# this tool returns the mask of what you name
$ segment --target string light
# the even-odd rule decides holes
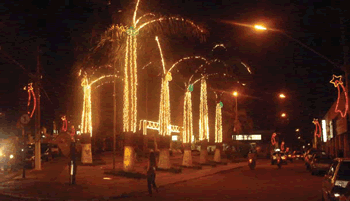
[[[82,120],[81,129],[82,133],[90,133],[91,138],[92,136],[92,126],[91,101],[91,85],[90,85],[86,74],[85,73],[83,80],[82,78],[82,83],[84,94],[83,105]]]
[[[124,80],[124,91],[123,100],[124,98],[123,107],[123,132],[136,132],[137,116],[137,59],[137,34],[131,34],[127,36],[126,52],[125,55]],[[150,15],[155,15],[151,13],[142,16],[136,20],[137,16],[138,7],[139,7],[140,0],[138,0],[136,4],[134,13],[132,21],[134,32],[139,33],[141,29],[145,27],[150,24],[167,20],[182,21],[189,24],[196,29],[203,33],[205,31],[191,21],[176,17],[162,17],[158,19],[150,20],[145,22],[138,27],[138,22],[144,17]],[[108,38],[106,38],[99,43],[101,44],[106,40],[111,38],[106,34],[112,33],[111,30],[117,29],[117,35],[123,33],[123,30],[113,25],[104,36]],[[164,76],[166,76],[164,69],[164,60],[162,60],[163,66]],[[162,92],[166,93],[166,89]],[[165,85],[165,87],[169,85]],[[163,97],[166,98],[166,96]]]
[[[277,134],[275,133],[273,133],[271,139],[271,144],[274,146],[276,143],[276,139],[275,138]]]
[[[140,120],[139,129],[140,131],[142,128],[143,132],[143,135],[147,135],[147,129],[155,130],[159,131],[159,122],[155,122],[146,120]],[[180,133],[180,131],[181,127],[173,125],[170,125],[170,132],[176,133]]]
[[[169,83],[172,79],[171,73],[166,71],[165,64],[161,47],[158,37],[157,35],[155,39],[157,42],[158,48],[160,52],[161,59],[163,68],[163,76],[161,84],[160,108],[159,113],[159,134],[163,136],[172,134],[171,133],[170,129],[171,119],[170,102],[169,87]]]
[[[318,119],[314,119],[313,122],[313,123],[315,126],[315,128],[314,135],[320,138],[321,136],[321,125],[319,123]]]
[[[341,75],[339,76],[333,75],[333,77],[330,83],[334,84],[334,87],[337,87],[338,92],[338,96],[336,105],[335,110],[336,113],[340,113],[343,118],[347,115],[348,109],[348,97],[347,92],[342,81],[342,77]],[[339,84],[342,88],[345,96],[346,101],[345,102],[345,109],[344,113],[340,110],[338,108],[341,94]]]
[[[130,37],[132,36],[128,36],[127,38],[126,47],[125,61],[124,72],[124,83],[123,102],[123,131],[125,132],[130,130],[129,123],[130,125],[129,118],[130,118],[129,111],[130,107],[129,98],[130,94],[129,87],[129,74],[128,70],[129,65],[129,61]]]
[[[148,14],[145,14],[139,18],[137,20],[135,24],[136,25],[137,25],[139,21],[145,17],[149,16],[153,16],[154,18],[155,14],[151,13],[146,13]]]
[[[28,113],[30,116],[31,119],[35,111],[36,107],[36,98],[32,84],[33,83],[29,83],[28,86],[27,93],[28,91],[28,100],[27,105],[28,109]],[[31,100],[31,96],[33,96],[33,107],[31,112],[30,113],[29,108]]]
[[[241,62],[241,63],[247,70],[251,75],[252,73],[250,69],[245,63]]]
[[[216,107],[216,111],[215,126],[215,143],[222,143],[222,108],[220,103],[217,103]]]
[[[200,106],[199,129],[199,139],[200,141],[209,139],[209,130],[208,113],[207,94],[207,86],[205,77],[202,77],[201,79],[201,83],[200,102]]]
[[[192,106],[191,93],[190,91],[186,91],[184,101],[184,111],[183,116],[184,114],[183,121],[183,143],[190,143],[193,133],[193,129],[192,110]]]
[[[165,21],[167,20],[182,21],[189,24],[190,25],[194,28],[198,30],[202,33],[204,33],[204,31],[200,26],[196,25],[193,21],[187,20],[183,18],[175,17],[162,17],[160,18],[148,21],[141,25],[137,28],[137,31],[139,31],[146,26],[152,23]]]
[[[224,44],[216,44],[213,48],[212,50],[213,52],[216,48],[221,47],[223,47],[227,52],[227,50]]]
[[[158,36],[156,36],[155,39],[157,42],[158,48],[160,52],[162,65],[163,69],[164,76],[166,73],[165,66],[165,62],[163,56],[162,50],[159,42]]]
[[[218,59],[213,59],[215,60],[208,61],[207,60],[205,64],[203,64],[197,68],[194,74],[193,73],[189,80],[189,84],[190,83],[195,74],[199,72],[198,71],[202,69],[205,65],[210,65],[215,62],[222,63],[226,68],[227,66],[228,65],[224,62]]]
[[[207,62],[207,59],[203,57],[199,56],[191,56],[189,57],[185,57],[177,61],[173,64],[169,70],[170,73],[173,68],[174,68],[180,63],[190,59],[200,59],[206,62]]]

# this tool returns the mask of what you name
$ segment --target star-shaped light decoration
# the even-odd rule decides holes
[[[339,83],[341,86],[343,84],[342,80],[342,76],[341,75],[339,76],[333,75],[332,80],[331,79],[330,83],[334,84],[334,87],[338,87]]]
[[[336,105],[335,110],[336,113],[340,113],[343,118],[346,117],[348,110],[348,97],[347,92],[342,81],[342,77],[341,75],[339,76],[333,75],[333,79],[329,82],[335,85],[333,86],[336,87],[338,91],[338,96]],[[338,109],[341,94],[340,85],[342,88],[344,93],[345,99],[345,110],[343,113],[342,111]]]

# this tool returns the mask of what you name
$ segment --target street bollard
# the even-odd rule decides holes
[[[69,166],[70,183],[71,184],[75,184],[76,182],[76,174],[77,168],[76,159],[75,142],[71,142],[71,156]]]

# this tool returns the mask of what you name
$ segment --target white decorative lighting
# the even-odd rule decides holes
[[[326,120],[322,120],[322,130],[323,138],[323,142],[327,142],[327,132],[326,128],[327,130]]]

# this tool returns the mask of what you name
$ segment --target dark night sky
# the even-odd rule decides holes
[[[149,11],[168,15],[178,14],[192,19],[206,27],[210,33],[206,43],[191,42],[194,46],[192,50],[180,51],[184,42],[174,38],[166,44],[173,45],[166,50],[170,64],[185,55],[206,55],[216,43],[224,43],[228,51],[218,51],[215,56],[227,61],[233,58],[239,58],[251,67],[253,75],[249,76],[244,68],[230,66],[230,72],[246,77],[247,85],[244,89],[244,97],[240,99],[239,105],[248,109],[255,123],[262,128],[266,124],[268,113],[274,113],[278,104],[290,113],[290,129],[300,127],[309,133],[313,128],[312,121],[313,117],[322,117],[336,98],[336,90],[329,82],[333,73],[344,73],[322,58],[277,32],[257,32],[249,28],[226,23],[224,21],[249,24],[262,23],[269,27],[286,31],[290,35],[342,66],[344,62],[340,37],[339,13],[343,12],[345,16],[349,16],[348,11],[336,9],[346,7],[331,1],[312,0],[296,1],[233,1],[227,0],[217,1],[181,0],[160,1],[141,1],[142,12]],[[30,71],[34,73],[36,64],[36,47],[39,41],[42,45],[41,59],[43,71],[43,87],[47,94],[42,93],[43,125],[50,125],[52,120],[65,113],[71,107],[73,88],[77,82],[73,69],[74,63],[77,59],[76,48],[84,46],[87,42],[92,29],[99,31],[104,30],[111,20],[109,13],[111,9],[121,9],[123,14],[127,8],[134,7],[126,1],[112,1],[108,11],[107,1],[100,0],[84,1],[49,1],[45,4],[38,0],[0,3],[0,44],[3,51],[10,55]],[[1,53],[0,60],[1,71],[0,78],[0,109],[8,112],[8,121],[15,121],[18,117],[18,111],[27,95],[20,90],[28,81],[28,75]],[[229,92],[234,89],[234,85],[228,83],[212,84],[208,83],[212,86],[219,87]],[[277,92],[284,92],[289,98],[279,104],[275,97]],[[224,101],[233,102],[228,95]],[[349,22],[347,22],[347,35],[349,35]]]

